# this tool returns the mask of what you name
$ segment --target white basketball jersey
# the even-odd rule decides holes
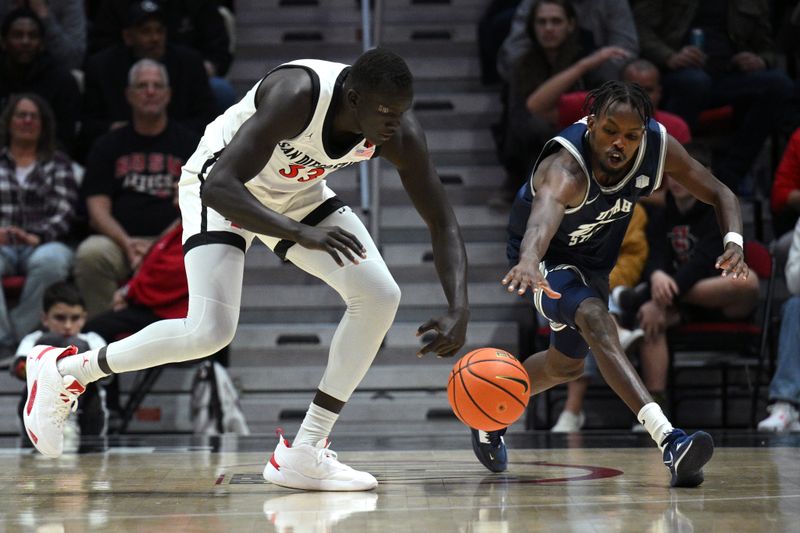
[[[300,134],[293,138],[280,141],[275,148],[266,166],[245,185],[262,203],[277,209],[288,204],[295,195],[313,188],[324,189],[326,176],[334,171],[371,158],[375,152],[375,146],[362,138],[344,154],[329,154],[325,146],[326,135],[332,126],[333,112],[329,109],[335,94],[342,90],[342,83],[347,65],[319,60],[299,60],[281,65],[271,72],[283,68],[304,68],[312,78],[315,106],[309,122]],[[196,181],[205,163],[223,150],[243,123],[256,112],[256,93],[260,85],[260,80],[243,98],[207,126],[198,148],[185,165],[181,185]]]

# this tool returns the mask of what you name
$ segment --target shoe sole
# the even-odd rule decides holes
[[[351,483],[333,480],[322,480],[311,478],[291,470],[283,466],[278,471],[270,462],[264,467],[263,476],[265,480],[277,485],[288,488],[312,491],[337,492],[358,492],[372,490],[377,487],[377,481],[373,484],[360,487],[353,487]]]
[[[678,461],[674,468],[674,473],[671,480],[671,486],[676,487],[696,487],[703,483],[704,479],[703,466],[713,457],[714,446],[712,437],[707,433],[700,431],[694,434],[689,448]]]

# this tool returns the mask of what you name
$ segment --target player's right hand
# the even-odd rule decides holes
[[[537,264],[525,262],[521,262],[511,268],[501,281],[510,293],[516,291],[519,296],[523,296],[529,287],[531,290],[540,289],[549,297],[553,299],[559,299],[562,295],[551,288],[539,269]]]
[[[340,267],[345,265],[339,254],[341,254],[354,264],[359,264],[359,258],[366,258],[366,249],[355,235],[337,226],[325,227],[317,227],[304,225],[294,241],[298,244],[309,249],[321,250],[327,252]]]

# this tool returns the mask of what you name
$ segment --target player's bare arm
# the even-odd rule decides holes
[[[469,317],[467,290],[467,262],[465,248],[458,223],[440,180],[430,159],[422,129],[409,111],[404,116],[399,130],[383,147],[381,155],[397,168],[403,184],[413,204],[428,227],[431,234],[434,263],[448,302],[448,312],[445,316],[428,320],[418,330],[418,335],[433,329],[437,334],[436,338],[421,348],[418,355],[433,352],[440,357],[451,357],[464,345],[467,324]]]
[[[718,223],[723,233],[731,232],[742,235],[742,228],[741,209],[736,195],[725,185],[716,178],[707,168],[691,157],[679,142],[669,135],[665,168],[665,172],[682,185],[701,201],[713,206],[716,212]],[[733,242],[728,242],[722,255],[717,259],[716,267],[722,270],[722,276],[732,275],[734,279],[740,278],[745,280],[750,272],[744,260],[744,253],[741,246]]]
[[[545,158],[537,169],[534,178],[535,194],[533,198],[531,210],[520,249],[520,260],[504,277],[501,282],[506,285],[509,292],[516,292],[521,296],[529,289],[541,288],[550,298],[557,298],[561,295],[551,289],[539,270],[539,264],[559,226],[567,208],[581,204],[586,192],[587,182],[579,165],[566,150],[562,150]]]
[[[354,235],[337,227],[314,227],[297,222],[266,207],[251,194],[244,184],[264,168],[279,141],[294,137],[302,132],[312,108],[312,94],[310,78],[306,72],[300,69],[283,69],[270,74],[263,82],[257,94],[257,112],[245,122],[231,140],[210,172],[202,189],[202,202],[238,225],[250,231],[296,242],[303,247],[325,251],[340,265],[344,264],[339,254],[356,263],[358,256],[364,257],[364,248]]]

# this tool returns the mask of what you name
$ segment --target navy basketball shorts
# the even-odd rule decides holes
[[[575,316],[578,308],[583,301],[589,298],[599,298],[607,307],[608,297],[608,277],[600,275],[589,277],[573,265],[559,265],[549,270],[542,262],[540,268],[551,288],[561,294],[561,299],[551,299],[540,289],[534,289],[532,296],[533,304],[539,313],[549,321],[551,331],[550,344],[568,357],[580,359],[585,358],[590,352],[589,346],[577,329],[575,322]]]

